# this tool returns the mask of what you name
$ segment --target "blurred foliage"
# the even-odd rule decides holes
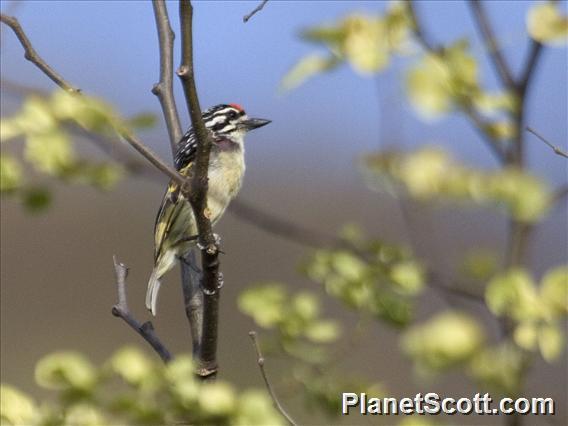
[[[16,197],[31,211],[40,211],[49,205],[51,199],[49,190],[46,186],[39,187],[31,182],[31,171],[61,180],[68,183],[79,183],[93,186],[100,189],[112,189],[125,173],[121,165],[114,162],[95,162],[90,159],[78,158],[73,142],[78,129],[109,141],[116,139],[117,134],[134,129],[143,129],[155,125],[155,116],[148,114],[141,114],[126,120],[121,118],[111,106],[100,100],[82,95],[72,94],[60,90],[47,97],[35,95],[26,98],[20,111],[11,117],[3,117],[0,126],[1,131],[0,140],[4,146],[0,159],[0,191],[3,196],[10,195]],[[7,151],[8,143],[13,144],[11,152],[16,150],[21,140],[23,144],[23,162]]]
[[[551,45],[560,44],[566,44],[568,40],[568,16],[561,14],[560,5],[556,2],[547,2],[545,3],[537,3],[532,7],[527,16],[527,30],[531,37],[537,41]]]
[[[306,275],[313,280],[323,284],[327,293],[340,300],[348,306],[362,313],[366,313],[397,326],[404,326],[411,320],[414,297],[421,292],[424,285],[424,269],[411,255],[409,251],[403,247],[383,243],[377,239],[368,241],[355,237],[349,242],[353,249],[321,249],[316,251],[305,266]]]
[[[277,425],[284,424],[282,417],[275,411],[267,392],[255,390],[238,391],[231,385],[222,381],[203,383],[194,377],[194,364],[189,356],[180,356],[166,365],[147,357],[145,353],[133,347],[126,347],[119,350],[103,366],[96,366],[81,354],[73,352],[61,352],[50,354],[38,362],[36,369],[36,381],[41,387],[57,392],[57,398],[52,402],[37,403],[30,397],[12,386],[3,384],[0,391],[1,398],[0,415],[2,425],[51,426],[62,425],[77,426],[120,424],[153,425],[160,424],[263,425]]]
[[[386,151],[366,156],[364,162],[365,170],[369,183],[374,187],[386,188],[394,193],[402,192],[414,198],[426,201],[443,199],[458,202],[466,202],[472,206],[490,204],[503,207],[506,213],[519,221],[530,223],[541,220],[548,210],[552,200],[552,194],[543,181],[525,171],[511,167],[495,170],[479,170],[459,163],[440,147],[426,146],[412,152]]]

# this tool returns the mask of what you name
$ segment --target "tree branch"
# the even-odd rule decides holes
[[[503,150],[496,140],[489,136],[487,132],[488,125],[472,106],[468,102],[458,105],[462,112],[465,113],[496,158],[502,164],[505,160],[505,154]],[[415,5],[413,0],[405,0],[407,4],[415,36],[425,50],[433,55],[439,56],[443,54],[443,47],[436,44],[429,39],[415,9]]]
[[[257,13],[261,11],[264,7],[268,1],[269,0],[264,0],[259,3],[255,9],[254,9],[248,14],[243,17],[243,22],[246,23]]]
[[[113,258],[118,296],[118,303],[112,307],[112,314],[122,319],[145,340],[149,344],[166,364],[173,359],[172,355],[156,335],[153,325],[150,321],[141,324],[133,317],[128,308],[126,292],[126,280],[128,273],[128,268],[117,260],[115,255]]]
[[[163,0],[153,0],[153,7],[157,28],[159,43],[160,71],[160,82],[153,86],[152,91],[159,99],[169,135],[172,154],[175,155],[178,143],[182,136],[182,131],[173,91],[173,50],[174,34],[171,28],[166,4]],[[193,248],[183,259],[180,263],[181,269],[181,283],[186,314],[190,328],[192,340],[192,353],[196,356],[200,347],[203,309],[202,295],[199,289],[199,273],[195,272],[196,258]]]
[[[194,131],[197,139],[197,151],[194,171],[191,180],[191,191],[187,195],[193,210],[199,234],[199,245],[202,249],[202,279],[201,284],[203,291],[203,322],[199,352],[199,361],[198,373],[203,379],[215,378],[218,368],[217,361],[218,319],[220,291],[222,280],[219,270],[219,252],[218,241],[214,236],[208,214],[207,201],[209,160],[212,142],[203,121],[195,83],[193,57],[193,41],[192,36],[193,8],[190,0],[180,0],[180,16],[182,60],[177,73],[181,80]]]
[[[17,19],[13,17],[2,14],[0,14],[0,21],[10,27],[20,42],[24,50],[24,57],[35,65],[56,84],[65,90],[72,93],[76,93],[80,91],[69,83],[58,73],[52,68],[38,55]]]
[[[568,153],[567,153],[560,148],[554,145],[547,140],[541,135],[533,129],[530,127],[526,127],[526,130],[534,135],[552,149],[554,153],[562,157],[567,158],[568,158]]]
[[[182,131],[175,101],[173,94],[173,50],[174,34],[171,28],[166,5],[164,0],[153,0],[152,2],[158,35],[159,43],[160,71],[160,78],[159,83],[155,84],[152,89],[152,93],[157,96],[160,102],[169,136],[172,155],[175,155],[177,144],[182,136]]]
[[[254,331],[250,331],[249,336],[251,339],[257,355],[257,362],[264,382],[275,407],[288,422],[290,425],[294,426],[298,425],[295,422],[285,410],[280,403],[277,397],[267,376],[264,365],[265,360],[263,356],[259,345],[257,339],[257,333]]]
[[[514,90],[515,84],[511,71],[507,63],[501,50],[489,21],[489,20],[481,1],[477,0],[469,1],[478,28],[486,45],[489,50],[489,54],[493,62],[495,68],[504,86],[510,90]]]

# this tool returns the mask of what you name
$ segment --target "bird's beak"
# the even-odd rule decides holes
[[[243,122],[242,124],[247,131],[250,131],[259,128],[268,124],[271,123],[271,120],[256,118],[250,118]]]

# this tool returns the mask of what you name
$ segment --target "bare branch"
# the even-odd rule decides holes
[[[132,315],[129,310],[127,305],[126,286],[126,280],[128,273],[128,268],[117,260],[116,256],[113,256],[113,258],[118,296],[118,303],[112,307],[112,314],[122,319],[145,340],[149,344],[166,364],[173,359],[172,355],[156,335],[153,325],[150,321],[140,324]]]
[[[552,149],[554,153],[562,157],[567,158],[568,158],[568,153],[567,153],[560,148],[554,145],[533,129],[530,127],[526,127],[526,130],[534,135]]]
[[[527,91],[533,78],[535,69],[543,50],[543,45],[539,42],[533,39],[532,38],[529,50],[521,76],[518,83],[519,90],[523,94]]]
[[[257,13],[261,11],[264,7],[268,1],[269,0],[264,0],[260,2],[255,9],[254,9],[248,14],[243,17],[243,22],[246,23]]]
[[[182,136],[182,131],[173,93],[173,50],[174,34],[171,28],[166,5],[164,0],[152,0],[159,40],[160,72],[160,82],[153,87],[152,91],[159,99],[168,130],[172,152],[175,156],[178,142]],[[181,282],[186,314],[189,322],[192,339],[192,351],[195,357],[198,353],[201,339],[203,308],[202,295],[199,288],[200,275],[195,271],[196,259],[195,254],[192,249],[182,260],[181,265]]]
[[[72,93],[76,93],[80,91],[69,83],[58,73],[52,68],[38,55],[17,19],[13,17],[2,14],[0,14],[0,21],[10,27],[20,42],[24,49],[24,57],[33,63],[46,75],[59,86],[65,90]]]
[[[199,243],[202,248],[202,279],[201,284],[203,291],[203,323],[199,353],[199,362],[198,373],[203,379],[215,378],[218,368],[217,362],[218,318],[220,291],[222,280],[219,270],[219,249],[218,242],[213,233],[211,223],[207,215],[207,201],[209,160],[212,142],[202,118],[194,77],[192,26],[193,22],[193,8],[190,0],[180,0],[180,16],[182,60],[177,73],[181,80],[194,131],[197,139],[197,151],[194,171],[191,180],[191,191],[185,192],[191,204],[199,233]]]
[[[257,333],[254,331],[249,331],[249,336],[251,339],[257,355],[257,362],[264,382],[275,407],[282,415],[286,419],[290,425],[296,426],[297,424],[290,416],[285,410],[280,403],[277,397],[267,376],[264,365],[265,360],[263,356],[259,345],[257,339]]]
[[[174,96],[173,95],[173,50],[174,34],[171,28],[166,5],[164,0],[153,0],[152,2],[155,18],[159,41],[160,73],[160,81],[152,87],[152,91],[159,99],[168,131],[172,153],[175,156],[177,144],[182,136],[182,131]]]
[[[492,60],[496,70],[502,82],[509,90],[513,90],[515,86],[515,82],[510,69],[501,50],[486,13],[481,1],[479,0],[474,0],[469,2],[475,18],[478,28],[481,33],[486,46],[489,50],[489,54]]]

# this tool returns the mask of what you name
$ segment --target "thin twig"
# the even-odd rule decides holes
[[[567,153],[560,148],[556,146],[551,143],[545,138],[533,129],[529,127],[524,128],[529,132],[536,136],[539,139],[551,148],[555,154],[565,158],[568,158],[568,153]]]
[[[217,239],[213,235],[211,222],[207,214],[208,168],[212,141],[203,121],[196,88],[194,72],[192,27],[193,21],[193,8],[190,0],[180,0],[181,52],[181,64],[177,72],[181,81],[197,142],[197,150],[194,171],[191,181],[191,191],[185,193],[193,210],[199,234],[199,244],[203,248],[201,252],[202,268],[203,310],[203,321],[199,351],[199,357],[198,375],[205,379],[215,379],[218,370],[217,357],[218,322],[220,291],[222,276],[219,270],[219,248]]]
[[[510,68],[507,63],[498,43],[492,27],[491,26],[483,5],[480,0],[474,0],[469,2],[475,18],[478,28],[481,33],[486,46],[488,48],[489,54],[494,64],[496,71],[503,83],[509,90],[513,90],[515,86],[515,82],[512,75]]]
[[[288,422],[291,425],[295,426],[297,424],[284,409],[278,399],[267,376],[264,365],[265,360],[263,356],[259,345],[257,339],[257,333],[254,331],[249,331],[249,336],[251,339],[257,355],[257,362],[264,382],[272,400],[275,407]]]
[[[262,0],[260,4],[259,3],[255,9],[254,9],[248,14],[243,17],[243,22],[246,23],[257,13],[261,11],[264,7],[268,1],[269,0]]]
[[[158,35],[159,43],[160,71],[160,78],[159,83],[155,84],[152,89],[152,93],[156,95],[160,102],[169,136],[172,155],[175,155],[178,141],[181,139],[182,133],[179,117],[173,93],[173,52],[174,34],[171,28],[166,5],[164,0],[153,0],[152,2]]]
[[[543,45],[539,42],[533,39],[532,38],[530,45],[528,54],[526,58],[525,64],[521,73],[518,83],[521,93],[525,93],[530,85],[531,82],[534,75],[534,71],[541,55],[543,50]]]
[[[166,364],[173,359],[172,355],[156,335],[153,325],[150,321],[141,324],[133,317],[128,308],[126,290],[126,280],[128,273],[128,268],[117,260],[116,256],[113,256],[113,260],[115,273],[118,297],[118,303],[112,307],[112,314],[122,319],[145,340],[149,344]]]
[[[65,90],[72,93],[76,93],[80,91],[79,89],[74,87],[52,68],[38,55],[17,19],[13,17],[2,14],[0,14],[0,21],[10,27],[20,42],[24,50],[24,57],[35,65],[56,84]]]

